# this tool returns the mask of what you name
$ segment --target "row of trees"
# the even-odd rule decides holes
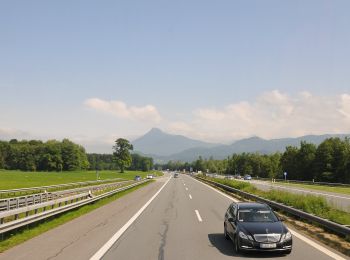
[[[204,159],[200,157],[195,161],[191,163],[184,163],[177,161],[171,161],[164,165],[162,165],[163,169],[170,169],[172,170],[181,169],[206,172],[207,171],[233,175],[237,174],[244,175],[248,174],[250,175],[268,178],[283,178],[283,173],[287,172],[288,179],[299,180],[310,180],[332,182],[350,183],[350,139],[346,138],[343,140],[339,138],[328,138],[318,146],[310,143],[302,142],[299,147],[288,146],[284,152],[267,155],[266,154],[252,153],[234,154],[223,160],[215,160],[212,158]]]
[[[37,140],[29,140],[31,141],[24,140],[20,141],[13,139],[8,142],[6,141],[0,141],[0,169],[31,171],[70,171],[75,170],[88,169],[89,165],[84,147],[74,143],[67,139],[61,140],[63,141],[51,140],[44,142]]]
[[[88,169],[97,170],[120,170],[123,172],[125,168],[132,170],[137,170],[148,171],[153,168],[153,159],[136,154],[130,154],[132,146],[127,139],[117,139],[115,145],[113,154],[86,154],[85,149],[81,146],[67,139],[63,139],[62,141],[52,140],[45,142],[37,140],[26,140],[18,141],[16,138],[9,141],[0,141],[0,169],[31,171],[61,171],[84,170]]]
[[[118,164],[117,163],[115,156],[111,154],[99,154],[94,153],[90,154],[87,154],[88,162],[89,160],[90,165],[89,169],[92,170],[120,170],[120,168]],[[153,169],[153,158],[142,156],[138,154],[130,154],[131,158],[131,162],[129,166],[127,168],[130,170],[135,170],[148,171],[152,169]]]

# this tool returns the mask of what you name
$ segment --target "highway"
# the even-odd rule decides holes
[[[238,255],[234,253],[232,243],[223,237],[223,219],[226,209],[233,199],[186,175],[182,175],[178,178],[171,178],[167,176],[94,211],[30,240],[1,254],[0,259],[99,259],[99,252],[104,251],[103,259],[147,260],[210,259],[255,259],[259,258],[270,259],[274,258],[291,259],[315,259],[319,260],[328,259],[350,259],[293,232],[293,252],[287,256],[282,256],[274,254],[263,254],[259,253]],[[139,212],[141,208],[145,208],[144,212]],[[148,207],[142,207],[149,202]]]
[[[249,182],[256,186],[258,189],[265,190],[275,189],[282,190],[293,193],[301,194],[308,195],[306,194],[324,197],[328,202],[336,208],[339,209],[343,210],[347,212],[350,212],[350,196],[348,195],[339,193],[323,191],[308,189],[300,187],[280,185],[279,183],[273,183],[266,181],[250,180]]]
[[[180,259],[228,259],[237,258],[254,259],[258,258],[271,259],[281,256],[277,254],[263,254],[259,253],[243,255],[235,255],[233,250],[232,243],[224,239],[223,232],[223,216],[228,206],[233,200],[217,192],[205,185],[187,176],[182,175],[178,178],[172,178],[159,195],[145,211],[117,241],[108,251],[102,259],[156,259],[160,260],[167,259],[171,260]],[[284,256],[284,259],[332,259],[332,257],[309,245],[298,238],[294,237],[294,248],[290,256]]]

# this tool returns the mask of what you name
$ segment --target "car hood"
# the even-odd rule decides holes
[[[281,234],[286,232],[286,229],[282,222],[278,221],[279,222],[241,222],[240,221],[239,226],[241,226],[242,231],[245,231],[245,233],[250,233],[251,235],[258,234],[269,234],[273,233],[277,234]]]

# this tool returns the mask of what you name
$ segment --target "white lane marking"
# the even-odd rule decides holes
[[[187,186],[186,188],[185,188],[187,192],[188,190]]]
[[[316,243],[299,233],[293,230],[292,230],[288,227],[292,234],[306,243],[322,252],[327,255],[337,260],[346,260],[346,259],[335,253],[320,245]],[[208,187],[213,190],[230,199],[236,202],[238,202],[238,200],[232,198],[225,194],[220,191],[219,191],[208,185],[193,178],[192,179]]]
[[[289,229],[293,236],[294,236],[305,242],[311,246],[322,252],[327,255],[334,259],[339,260],[344,260],[346,259],[342,257],[333,252],[318,244],[302,235],[293,230],[289,228]]]
[[[190,195],[189,193],[189,198],[192,199],[191,193]]]
[[[147,201],[145,205],[131,218],[129,220],[124,226],[120,229],[102,246],[90,259],[91,260],[98,260],[102,258],[105,254],[121,236],[132,224],[142,213],[157,196],[167,184],[170,180],[172,178],[168,178],[168,179],[163,185],[157,192],[157,193],[153,195],[149,201]]]
[[[288,190],[292,190],[306,193],[310,193],[318,195],[322,195],[327,197],[331,197],[345,199],[350,200],[350,197],[346,197],[335,195],[330,194],[326,193],[318,192],[307,190],[292,188],[284,186],[278,185],[272,184],[274,185],[267,184],[260,182],[252,182],[258,185],[261,185],[266,186],[279,188]]]
[[[184,185],[185,187],[185,182]]]
[[[197,180],[193,178],[192,179],[202,184],[203,185],[204,185],[216,192],[229,199],[235,202],[239,202],[239,200],[235,199],[220,191],[216,189],[211,186]]]
[[[202,219],[200,215],[198,210],[195,210],[195,212],[197,216],[199,222],[202,222]]]

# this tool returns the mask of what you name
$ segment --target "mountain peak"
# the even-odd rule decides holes
[[[153,128],[146,134],[157,134],[164,133],[161,129],[157,128]]]
[[[158,128],[153,128],[143,136],[140,137],[132,142],[134,146],[135,151],[141,152],[145,154],[162,155],[169,155],[181,152],[187,149],[198,147],[211,147],[215,145],[212,144],[192,139],[186,137],[181,135],[175,135],[164,132]]]

